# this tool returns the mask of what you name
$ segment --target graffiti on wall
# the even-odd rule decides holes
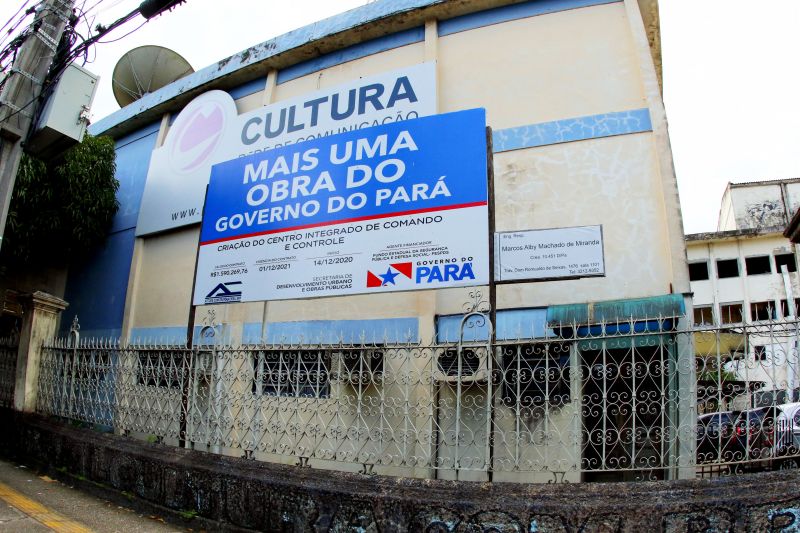
[[[786,223],[783,206],[780,200],[766,200],[759,203],[751,204],[747,205],[745,209],[745,220],[739,226],[745,228],[759,228],[779,226],[784,226]]]

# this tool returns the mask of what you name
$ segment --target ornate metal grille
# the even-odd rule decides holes
[[[551,324],[542,338],[458,343],[353,345],[230,345],[219,343],[193,347],[121,344],[114,342],[54,341],[45,347],[40,369],[38,411],[105,426],[137,437],[270,461],[406,476],[551,482],[662,479],[691,475],[719,475],[755,470],[793,467],[800,458],[800,369],[798,365],[798,321],[775,320],[737,326],[681,328],[679,317],[596,325]]]
[[[18,352],[18,337],[10,337],[0,338],[0,407],[12,407],[14,402],[14,396],[16,376],[16,367]]]

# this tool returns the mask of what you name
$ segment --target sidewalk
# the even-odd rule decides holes
[[[87,495],[76,489],[22,466],[0,460],[0,533],[57,531],[70,533],[103,532],[137,533],[142,532],[184,532],[192,530],[164,523],[159,516],[144,516],[124,507]]]

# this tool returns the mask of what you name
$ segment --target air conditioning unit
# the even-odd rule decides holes
[[[450,383],[474,383],[487,381],[489,377],[488,360],[490,349],[486,346],[462,346],[460,350],[456,347],[447,348],[438,353],[434,375],[435,381]]]
[[[356,385],[366,386],[372,384],[378,384],[382,376],[384,367],[384,352],[380,349],[352,349],[338,352],[339,363],[337,376],[340,381],[346,382]]]

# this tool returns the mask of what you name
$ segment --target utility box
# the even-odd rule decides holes
[[[26,151],[37,157],[45,159],[53,157],[82,140],[88,124],[88,113],[97,88],[98,76],[75,64],[70,64],[63,73],[50,96],[45,103],[37,121],[33,134],[26,144]]]

